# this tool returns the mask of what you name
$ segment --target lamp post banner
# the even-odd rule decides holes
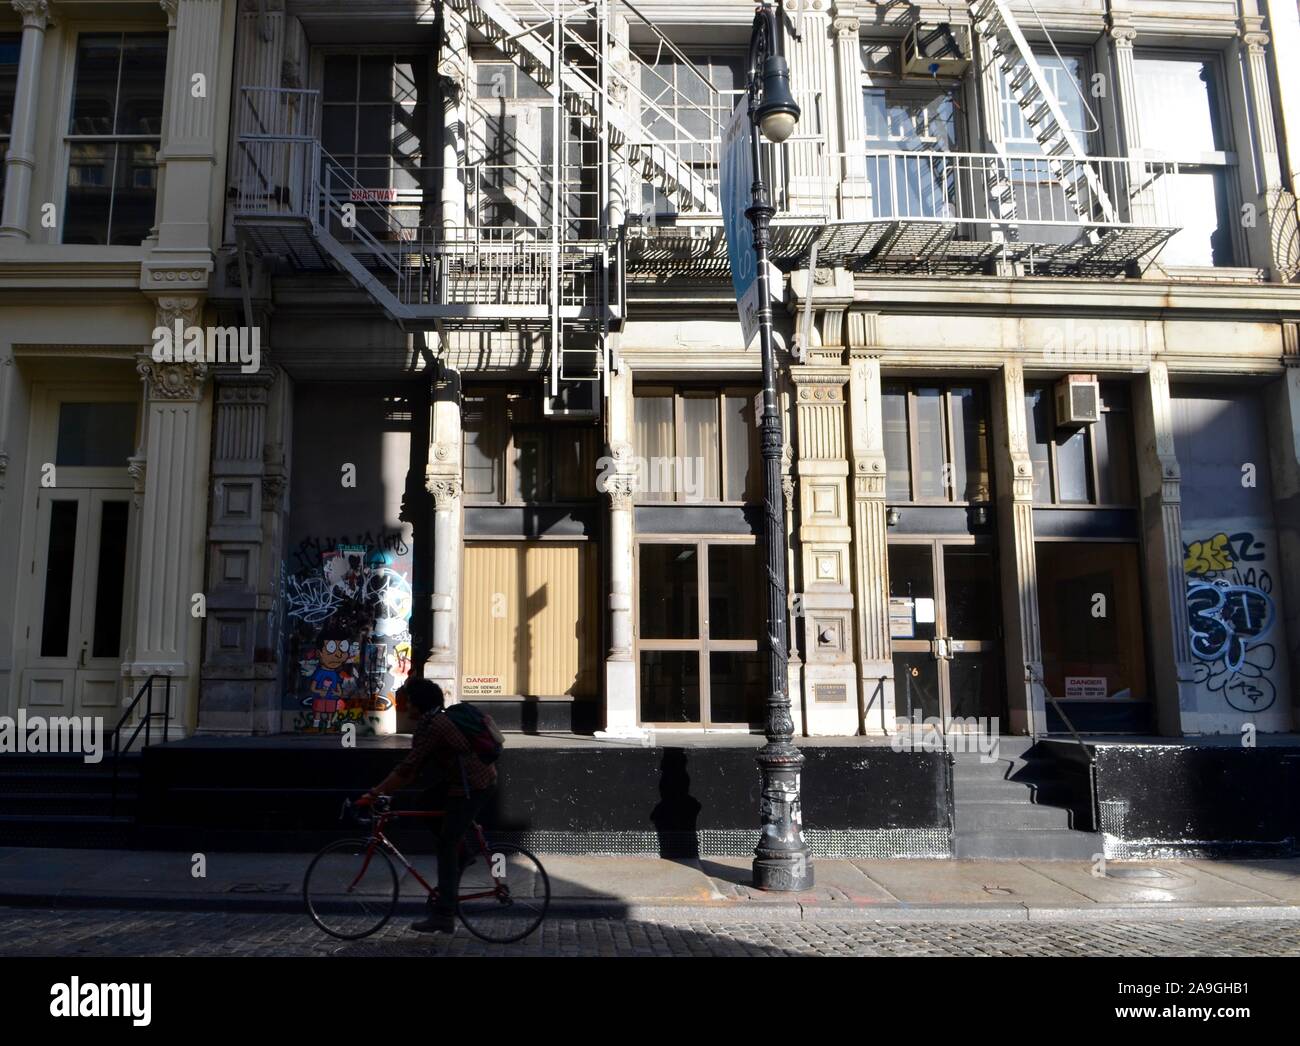
[[[746,211],[751,206],[754,177],[750,143],[751,126],[748,109],[749,103],[747,96],[741,96],[723,133],[720,179],[720,193],[729,263],[739,311],[745,346],[750,347],[759,332],[759,294],[752,226]],[[769,264],[769,288],[781,287],[780,272]]]

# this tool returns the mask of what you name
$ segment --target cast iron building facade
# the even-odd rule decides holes
[[[634,738],[654,729],[749,731],[760,725],[763,688],[757,349],[743,344],[728,271],[720,190],[723,132],[744,89],[752,4],[465,0],[428,3],[178,0],[165,4],[21,3],[0,28],[0,147],[7,151],[2,237],[4,526],[15,585],[1,613],[8,708],[113,709],[154,671],[174,678],[183,733],[395,731],[394,690],[414,670],[495,709],[504,725]],[[1285,131],[1300,139],[1261,0],[873,4],[808,0],[788,13],[788,57],[803,118],[792,140],[763,154],[776,195],[790,580],[791,692],[798,729],[808,735],[893,734],[899,718],[996,717],[1002,733],[1087,732],[1173,735],[1292,730],[1300,661],[1300,437],[1296,209]],[[156,325],[257,328],[260,368],[142,362]],[[81,96],[117,60],[114,98]],[[44,463],[68,478],[41,493]]]

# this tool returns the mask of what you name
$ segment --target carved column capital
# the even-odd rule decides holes
[[[856,37],[860,33],[861,21],[856,15],[838,13],[840,5],[836,6],[837,13],[832,22],[832,26],[835,36],[839,39]]]
[[[145,383],[148,398],[156,400],[195,401],[201,399],[209,372],[208,364],[200,362],[157,362],[147,355],[143,355],[137,359],[137,371]]]
[[[23,27],[41,30],[46,29],[49,21],[49,0],[11,0],[12,6],[22,19]]]
[[[602,481],[601,486],[602,491],[610,500],[611,509],[615,511],[626,511],[631,509],[637,488],[636,477],[630,474],[614,474],[606,476]]]
[[[1138,32],[1132,25],[1123,23],[1113,23],[1109,29],[1109,34],[1117,47],[1124,48],[1132,48]]]
[[[176,24],[179,0],[159,0],[160,7],[166,15],[169,29],[174,29]]]
[[[453,510],[458,504],[462,495],[462,484],[460,478],[455,476],[433,474],[426,477],[426,490],[434,497],[435,507],[438,511]]]

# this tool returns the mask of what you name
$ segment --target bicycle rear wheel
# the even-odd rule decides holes
[[[385,852],[365,839],[348,839],[329,844],[314,857],[304,877],[303,896],[309,915],[318,927],[331,936],[347,940],[360,939],[376,932],[386,924],[395,912],[398,903],[399,883],[393,863]]]
[[[458,913],[462,922],[478,938],[495,943],[509,943],[520,940],[534,932],[542,922],[549,907],[551,892],[549,879],[539,860],[528,851],[510,844],[496,844],[474,854],[474,861],[461,872],[458,891]]]

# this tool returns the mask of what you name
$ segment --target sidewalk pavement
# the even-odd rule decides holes
[[[765,893],[750,886],[750,859],[714,857],[672,861],[656,857],[540,855],[552,884],[552,916],[741,922],[797,921],[964,922],[984,920],[1061,921],[1117,919],[1300,919],[1300,860],[1107,862],[1101,867],[1080,861],[814,860],[815,888],[796,894]],[[197,855],[175,852],[0,847],[0,905],[51,908],[111,908],[302,912],[301,885],[310,854],[208,853],[203,877],[196,877]],[[422,911],[425,894],[410,880],[403,882],[401,911]],[[436,866],[432,855],[415,855],[413,862],[428,879]]]

